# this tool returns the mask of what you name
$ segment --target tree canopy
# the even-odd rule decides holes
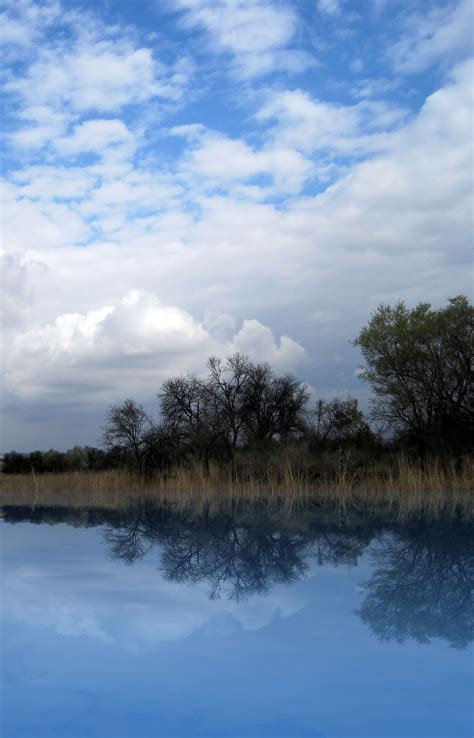
[[[306,387],[291,375],[277,376],[267,363],[252,363],[248,358],[237,353],[224,362],[214,357],[209,358],[207,376],[201,378],[191,375],[166,380],[159,395],[163,426],[168,428],[181,445],[186,447],[206,463],[219,448],[226,459],[232,462],[237,448],[250,444],[256,447],[261,447],[277,438],[289,438],[302,431],[305,424],[304,413],[308,395]]]
[[[411,438],[423,451],[464,450],[470,446],[474,427],[474,385],[473,381],[474,309],[465,296],[451,298],[445,308],[433,310],[429,303],[421,303],[411,310],[401,301],[396,306],[381,305],[353,343],[360,348],[367,365],[361,377],[370,383],[374,393],[372,418],[385,422],[391,429]]]

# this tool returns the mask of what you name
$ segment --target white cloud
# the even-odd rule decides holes
[[[276,342],[270,328],[263,325],[257,320],[245,320],[241,329],[234,337],[233,343],[239,352],[258,362],[263,358],[279,371],[288,371],[304,364],[306,354],[302,346],[286,335],[282,336],[279,342]]]
[[[207,131],[202,128],[186,127],[181,132],[193,142],[186,153],[180,166],[184,175],[195,178],[202,183],[203,178],[218,186],[225,184],[229,186],[234,182],[250,180],[260,175],[266,175],[272,179],[271,185],[255,187],[255,195],[257,199],[278,193],[298,192],[312,172],[312,164],[291,146],[276,146],[254,149],[241,139],[232,139],[213,131]],[[174,129],[175,134],[181,131]]]
[[[5,372],[7,389],[24,398],[70,401],[69,387],[75,386],[75,399],[84,403],[113,401],[123,396],[135,393],[152,396],[164,379],[175,374],[192,370],[201,372],[209,355],[226,357],[238,351],[247,353],[252,359],[270,361],[276,369],[291,370],[304,361],[305,353],[302,347],[286,335],[276,342],[270,329],[255,320],[245,321],[240,331],[229,341],[223,341],[213,336],[187,312],[177,307],[164,305],[152,294],[132,290],[119,303],[81,314],[67,314],[59,316],[51,325],[38,326],[16,336],[6,361]]]
[[[263,0],[175,0],[175,8],[184,11],[183,24],[187,27],[205,29],[211,38],[211,51],[229,52],[233,58],[235,70],[243,77],[252,77],[267,73],[275,69],[285,69],[289,71],[299,71],[312,64],[313,60],[306,52],[286,48],[297,30],[298,20],[295,10],[288,5],[282,4],[276,5]]]
[[[18,46],[24,49],[32,46],[44,30],[60,20],[63,14],[60,4],[54,0],[47,1],[40,4],[26,0],[2,0],[4,11],[0,15],[0,22],[2,29],[0,37],[0,43],[2,47]],[[11,49],[7,52],[11,55]]]
[[[195,316],[208,311],[231,314],[239,320],[260,315],[271,316],[262,321],[292,335],[292,319],[308,337],[312,330],[307,317],[315,312],[315,306],[329,315],[345,308],[353,321],[364,320],[368,309],[366,294],[374,301],[402,297],[416,299],[444,297],[467,289],[466,255],[469,251],[471,208],[471,159],[470,66],[458,67],[451,82],[428,98],[419,116],[387,139],[384,153],[351,168],[339,182],[319,196],[288,199],[283,208],[229,194],[206,196],[196,175],[183,195],[178,188],[167,200],[167,188],[178,185],[171,175],[164,179],[139,170],[107,180],[88,192],[82,203],[74,205],[31,201],[21,189],[9,187],[4,232],[11,249],[48,266],[37,292],[40,322],[52,323],[59,314],[79,312],[84,314],[104,304],[114,304],[132,287],[158,293],[165,304],[178,304]],[[242,177],[249,176],[264,149],[244,148]],[[224,159],[228,139],[224,139],[216,173],[225,177],[227,169],[233,171],[232,158]],[[69,245],[96,235],[86,250]],[[350,339],[355,329],[344,326],[342,312],[339,327]],[[80,212],[95,217],[94,229],[79,216]],[[141,197],[146,212],[139,212]]]
[[[260,0],[218,0],[214,3],[207,0],[177,0],[176,6],[186,11],[185,22],[189,27],[201,26],[210,32],[217,44],[223,49],[240,54],[259,52],[284,46],[291,38],[296,28],[296,16],[291,8],[283,6],[277,7],[268,2]]]
[[[20,112],[20,118],[29,122],[25,127],[20,128],[10,135],[10,140],[15,146],[34,149],[40,148],[48,143],[58,136],[62,135],[66,129],[69,121],[69,116],[62,112],[53,110],[52,108],[42,104],[35,104],[31,105],[27,104]]]
[[[391,107],[382,102],[364,100],[354,105],[337,105],[315,100],[305,91],[296,89],[268,95],[268,101],[261,107],[256,116],[257,120],[267,123],[271,120],[276,120],[276,125],[270,130],[275,142],[307,152],[312,152],[325,149],[333,153],[347,154],[356,153],[366,153],[383,149],[386,145],[387,130],[400,124],[406,116],[406,111],[397,107]]]
[[[419,12],[411,13],[406,21],[406,34],[389,48],[388,53],[396,71],[409,74],[418,73],[438,62],[444,63],[473,50],[473,35],[474,13],[471,0],[452,0],[427,10],[423,14]]]
[[[9,252],[23,252],[30,249],[37,250],[47,247],[56,247],[85,242],[90,234],[90,226],[67,204],[48,200],[40,202],[26,197],[21,188],[17,188],[5,182],[2,187],[2,199],[4,210],[2,229],[2,240],[5,250]]]
[[[57,138],[54,142],[54,147],[58,153],[64,156],[74,156],[82,153],[93,152],[102,155],[110,147],[127,147],[127,155],[134,152],[135,146],[134,137],[122,120],[114,119],[96,119],[87,121],[76,126],[71,136]]]
[[[14,173],[12,178],[17,186],[17,197],[22,197],[47,201],[56,200],[76,200],[83,199],[86,195],[97,183],[97,178],[91,168],[75,167],[61,165],[53,166],[38,165],[25,168]]]
[[[317,0],[317,6],[320,12],[330,15],[334,16],[338,16],[341,12],[341,5],[340,0]]]
[[[175,56],[173,61],[162,62],[151,47],[138,44],[128,29],[104,25],[93,12],[64,8],[58,3],[32,3],[28,0],[21,0],[17,6],[8,2],[8,33],[18,46],[29,46],[21,58],[25,68],[20,75],[14,70],[7,74],[3,89],[7,94],[7,113],[28,123],[15,131],[10,138],[15,145],[25,148],[40,148],[65,134],[69,125],[80,122],[81,116],[93,114],[99,115],[116,114],[124,109],[128,110],[153,100],[155,107],[153,113],[155,119],[166,109],[170,109],[180,101],[192,73],[192,65],[187,55]],[[51,35],[48,28],[53,23],[56,33]],[[10,42],[8,56],[14,53]]]
[[[116,218],[121,228],[127,227],[128,219],[132,214],[148,212],[156,218],[159,212],[170,208],[173,204],[177,203],[182,191],[178,183],[170,177],[162,176],[137,169],[131,169],[119,177],[109,177],[104,179],[99,186],[90,193],[90,197],[81,205],[80,212],[86,216],[95,215],[100,221],[101,227],[106,219]],[[154,220],[143,220],[146,229],[153,225]]]
[[[34,202],[10,187],[5,233],[12,250],[46,266],[36,290],[37,322],[53,324],[58,315],[75,312],[85,315],[103,305],[117,305],[121,296],[134,287],[158,294],[165,305],[180,305],[189,315],[202,315],[207,311],[230,314],[238,320],[266,316],[262,322],[282,334],[292,334],[315,357],[322,353],[318,343],[351,339],[377,302],[403,298],[411,302],[423,299],[442,300],[455,293],[469,291],[468,269],[471,233],[471,65],[465,64],[455,70],[452,81],[428,98],[418,117],[390,137],[385,152],[351,168],[342,179],[319,196],[288,200],[283,208],[228,195],[206,196],[199,187],[187,189],[191,207],[184,212],[179,192],[165,204],[163,211],[152,210],[155,193],[150,175],[141,182],[139,170],[134,172],[135,180],[112,180],[92,190],[79,207],[96,218],[95,228],[107,232],[85,249],[69,245],[76,239],[94,234],[71,209],[60,203]],[[138,209],[142,195],[150,214],[137,213],[127,221],[124,215],[129,200]],[[310,318],[316,311],[323,312],[330,335],[325,335],[322,322]],[[154,183],[166,193],[166,181]],[[102,241],[107,235],[114,243]]]
[[[28,32],[28,28],[22,23],[15,19],[10,17],[5,12],[0,14],[0,23],[2,27],[1,41],[3,46],[11,44],[24,47],[30,45],[31,39]]]
[[[0,253],[0,264],[2,288],[0,300],[1,308],[1,332],[4,340],[13,331],[24,330],[31,316],[31,308],[33,292],[29,277],[35,270],[33,264],[28,265],[15,253]],[[36,277],[41,278],[41,266],[36,272]]]
[[[103,112],[113,112],[123,107],[155,97],[174,99],[180,92],[166,78],[161,67],[154,59],[149,48],[133,49],[128,44],[106,41],[90,46],[80,46],[71,52],[45,50],[29,68],[27,75],[22,79],[6,84],[6,90],[19,94],[31,104],[51,105],[55,110],[66,107],[74,113],[94,111]]]
[[[78,398],[120,398],[124,386],[146,394],[159,383],[160,373],[199,367],[210,353],[229,353],[240,347],[280,367],[298,366],[303,344],[311,359],[300,367],[306,380],[334,388],[338,380],[329,368],[337,351],[352,378],[359,356],[346,345],[379,302],[406,299],[410,304],[425,298],[439,304],[452,294],[469,291],[472,201],[472,68],[463,63],[416,113],[422,87],[418,86],[410,115],[394,99],[412,100],[401,76],[388,80],[366,64],[363,79],[349,86],[359,102],[350,105],[335,83],[329,99],[322,99],[325,79],[301,77],[295,90],[279,75],[259,87],[256,75],[298,61],[298,53],[310,42],[294,8],[284,3],[188,0],[179,7],[189,29],[203,28],[218,54],[229,55],[231,71],[255,76],[237,90],[194,33],[190,41],[201,65],[199,83],[191,95],[189,115],[177,114],[177,99],[185,103],[190,71],[185,63],[161,61],[176,57],[181,29],[175,27],[177,45],[128,27],[107,27],[91,15],[63,9],[54,34],[45,31],[56,5],[18,0],[19,12],[9,1],[10,17],[35,33],[32,46],[24,46],[20,30],[12,30],[8,53],[23,54],[21,67],[12,67],[7,88],[18,93],[7,110],[20,121],[9,156],[2,232],[6,252],[2,296],[10,327],[4,328],[12,414],[8,429],[23,410],[62,399],[73,384]],[[459,18],[465,2],[413,23],[413,33],[400,41],[392,56],[405,70],[436,62],[444,48],[447,60],[464,51]],[[141,298],[135,307],[122,301],[133,290],[161,297],[158,306]],[[196,96],[219,92],[212,105],[196,105]],[[155,314],[154,330],[143,327],[144,314]],[[33,9],[51,7],[49,17],[34,15]],[[164,331],[171,319],[177,321],[174,333]],[[395,19],[409,18],[399,7]],[[174,114],[162,128],[165,112]],[[184,144],[168,135],[184,136]]]

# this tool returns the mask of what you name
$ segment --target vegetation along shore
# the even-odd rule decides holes
[[[159,391],[160,420],[156,424],[140,404],[130,398],[109,408],[102,429],[102,448],[76,447],[65,452],[6,453],[0,481],[0,504],[56,504],[123,507],[145,497],[182,508],[193,506],[210,509],[237,504],[272,504],[291,508],[333,503],[340,507],[380,505],[401,515],[420,512],[472,517],[473,493],[474,384],[473,379],[474,309],[466,298],[459,295],[438,311],[423,303],[410,310],[402,302],[394,306],[381,305],[353,343],[360,348],[366,364],[359,374],[373,389],[372,411],[366,417],[353,397],[312,400],[309,388],[291,375],[277,375],[267,363],[256,363],[237,353],[225,361],[209,358],[206,373],[169,378]]]

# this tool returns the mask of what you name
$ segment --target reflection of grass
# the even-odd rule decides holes
[[[239,504],[266,503],[271,506],[289,509],[305,508],[320,504],[335,506],[342,511],[354,508],[375,512],[384,511],[403,519],[420,513],[432,518],[461,516],[469,519],[474,518],[474,460],[466,460],[460,471],[433,461],[427,469],[400,456],[389,466],[382,464],[363,470],[341,465],[337,471],[311,478],[305,470],[296,468],[289,458],[283,459],[280,465],[269,469],[258,477],[248,475],[232,479],[230,471],[211,465],[208,474],[199,465],[192,469],[178,468],[168,474],[147,478],[133,476],[124,471],[82,472],[36,475],[37,490],[33,477],[26,475],[0,475],[0,504],[34,505],[32,504],[123,508],[140,499],[152,499],[159,503],[170,504],[179,509],[193,508],[198,511],[204,509],[217,510]]]

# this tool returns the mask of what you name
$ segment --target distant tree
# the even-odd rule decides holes
[[[370,383],[375,394],[372,413],[373,418],[384,422],[392,429],[412,439],[421,451],[463,451],[472,446],[474,426],[474,309],[465,297],[459,296],[449,300],[447,307],[433,311],[428,303],[422,303],[410,311],[402,301],[393,307],[381,305],[354,341],[354,345],[359,346],[367,365],[361,377]]]
[[[129,456],[126,448],[121,446],[109,447],[106,451],[99,449],[88,449],[88,461],[90,470],[101,470],[121,468],[130,465]]]
[[[106,459],[107,453],[103,449],[99,449],[94,447],[87,446],[83,448],[86,458],[86,469],[89,471],[95,471],[102,470],[107,468]]]
[[[143,467],[143,461],[148,445],[148,435],[153,426],[142,407],[132,399],[127,399],[120,405],[112,405],[107,412],[104,425],[102,429],[102,442],[109,450],[118,449],[126,456],[130,468],[137,471],[141,471]]]
[[[25,454],[22,454],[12,450],[4,455],[2,467],[2,472],[5,474],[14,474],[31,473],[31,465],[29,461],[29,455]]]
[[[65,452],[65,465],[68,470],[73,471],[83,471],[88,470],[89,466],[88,459],[88,452],[87,447],[82,447],[76,446]]]
[[[339,399],[327,400],[319,399],[314,410],[310,415],[310,435],[313,445],[319,450],[332,447],[344,447],[349,445],[358,446],[366,445],[375,441],[375,437],[363,413],[359,408],[357,399],[349,398],[343,400]]]
[[[65,453],[52,449],[50,449],[42,454],[43,467],[43,471],[51,473],[55,473],[62,472],[66,471],[67,467],[67,458]]]
[[[29,472],[33,468],[36,473],[42,473],[46,470],[45,467],[43,455],[43,452],[38,450],[31,453],[27,456],[29,465]]]

